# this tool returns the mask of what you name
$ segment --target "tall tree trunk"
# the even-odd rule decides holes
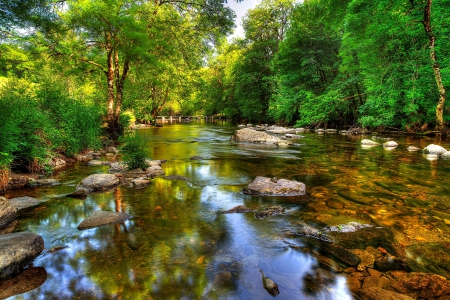
[[[444,106],[446,99],[446,91],[444,86],[442,80],[439,63],[438,64],[435,47],[436,38],[432,30],[431,23],[431,14],[432,0],[426,0],[426,5],[424,9],[424,22],[423,22],[426,33],[429,40],[430,55],[432,66],[433,71],[439,94],[439,98],[438,103],[436,107],[436,125],[437,129],[442,130],[444,127],[444,123],[443,116]]]

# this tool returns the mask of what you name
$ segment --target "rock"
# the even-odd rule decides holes
[[[15,207],[18,211],[33,207],[45,202],[46,201],[41,201],[35,198],[33,198],[28,196],[24,196],[22,197],[18,197],[9,199],[10,204]]]
[[[134,187],[137,189],[143,188],[149,185],[151,182],[150,180],[143,178],[136,178],[131,181]]]
[[[262,177],[263,176],[257,176],[252,183],[251,183],[243,190],[244,194],[256,195],[273,196],[298,196],[306,194],[306,187],[304,183],[293,180],[282,179]]]
[[[189,158],[191,159],[189,160],[201,160],[204,158],[200,156],[193,156]]]
[[[326,129],[325,131],[328,133],[337,133],[337,129]]]
[[[294,134],[285,134],[286,139],[287,138],[296,139],[300,139],[305,137],[305,136]]]
[[[306,128],[297,128],[295,129],[296,133],[303,132],[307,131],[304,129]]]
[[[361,145],[370,146],[375,146],[380,144],[376,142],[371,140],[365,139],[364,138],[361,142]]]
[[[398,145],[399,144],[394,141],[389,141],[384,143],[383,142],[383,147],[386,148],[394,148],[398,146]]]
[[[443,276],[450,279],[450,271],[448,267],[450,263],[450,257],[448,254],[449,252],[450,242],[426,242],[424,243],[408,245],[405,250],[410,256],[412,258],[407,262],[411,269],[416,272],[423,272],[424,270],[428,270],[433,273]]]
[[[0,235],[0,279],[6,278],[13,275],[17,274],[33,261],[44,249],[44,241],[40,235],[28,232],[21,232],[17,233],[13,233]]]
[[[126,163],[122,162],[114,162],[110,164],[110,168],[108,172],[111,173],[122,173],[128,170],[128,165]]]
[[[77,229],[82,230],[83,230],[96,227],[113,223],[124,221],[132,217],[129,215],[124,213],[104,211],[94,211],[90,216],[86,218],[78,225]]]
[[[105,149],[106,153],[110,153],[115,154],[119,153],[119,152],[115,147],[111,146],[109,147],[108,147]]]
[[[93,174],[84,179],[77,185],[76,189],[73,193],[68,195],[72,197],[81,197],[85,196],[90,193],[100,191],[104,191],[115,187],[120,184],[120,180],[113,174]]]
[[[256,131],[248,128],[244,128],[236,131],[231,138],[231,140],[239,142],[256,143],[268,144],[283,145],[289,145],[293,143],[286,141],[274,136],[268,134],[264,132]]]
[[[0,235],[5,234],[11,233],[14,232],[15,228],[19,222],[17,221],[19,220],[15,219],[6,224],[0,225]]]
[[[256,219],[260,219],[268,217],[274,215],[280,214],[284,212],[285,212],[285,208],[281,206],[270,206],[272,207],[268,207],[262,211],[255,213],[255,215],[254,215]]]
[[[421,151],[425,154],[432,154],[441,155],[447,152],[448,151],[444,148],[438,145],[432,144],[430,144]]]
[[[161,176],[165,175],[165,173],[162,169],[160,165],[155,165],[147,168],[145,172],[147,173],[147,176],[152,178],[157,176]]]
[[[253,124],[250,124],[250,123],[246,125],[248,128],[253,127]]]
[[[105,161],[95,160],[91,160],[87,162],[87,165],[90,166],[100,166],[111,165],[111,162]]]
[[[415,299],[448,299],[450,295],[450,282],[444,277],[435,274],[423,273],[418,273],[414,272],[404,274],[404,276],[400,277],[398,281],[391,285],[392,289],[400,293],[410,296]]]
[[[147,162],[148,166],[160,166],[167,161],[165,160],[154,160],[146,159],[146,164]]]
[[[265,275],[262,269],[260,271],[262,275],[262,280],[263,286],[267,291],[267,292],[273,296],[280,294],[278,287],[278,285],[271,279],[266,276]]]
[[[79,161],[82,161],[83,162],[92,160],[94,156],[93,153],[89,153],[85,154],[79,154],[75,156],[75,159]]]
[[[59,169],[66,166],[66,161],[60,158],[55,158],[48,160],[47,163],[53,170]]]
[[[17,210],[14,206],[10,204],[9,200],[4,197],[0,197],[0,226],[6,225],[8,223],[14,220],[17,214]]]
[[[221,214],[238,213],[243,213],[255,211],[253,209],[249,208],[244,205],[239,205],[225,211],[220,211],[215,214]]]
[[[396,270],[410,271],[410,269],[405,260],[403,259],[398,258],[389,254],[380,257],[375,260],[374,267],[378,270],[384,272]]]
[[[179,180],[183,181],[190,182],[190,179],[184,176],[178,175],[168,175],[170,176],[165,176],[164,179],[173,180]]]
[[[49,186],[55,185],[59,184],[59,181],[55,179],[31,179],[27,184],[27,186],[32,187]]]
[[[414,298],[391,291],[377,287],[371,287],[369,288],[360,290],[358,293],[359,299],[364,300],[413,300]]]
[[[44,267],[30,267],[26,269],[16,277],[0,281],[0,299],[4,299],[20,294],[27,292],[39,287],[46,281],[47,277],[47,273]]]
[[[238,125],[238,128],[244,128],[247,126],[243,124],[240,125]]]
[[[333,226],[328,226],[323,229],[323,231],[327,232],[328,231],[347,232],[354,232],[360,229],[369,227],[373,227],[373,225],[367,224],[363,224],[356,222],[350,222],[346,224],[337,225]]]
[[[444,153],[440,156],[443,158],[447,158],[446,159],[450,158],[450,151],[448,151]]]
[[[370,246],[374,248],[382,247],[392,253],[395,253],[395,249],[393,246],[394,240],[393,233],[389,230],[384,228],[376,227],[366,227],[353,232],[327,232],[335,242],[344,247],[348,249],[365,249]]]
[[[410,146],[406,149],[409,151],[419,151],[422,149],[414,146]]]

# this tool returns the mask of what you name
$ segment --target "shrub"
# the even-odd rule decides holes
[[[144,169],[148,167],[146,160],[147,156],[146,146],[144,140],[133,132],[128,132],[121,140],[125,143],[122,149],[124,153],[124,160],[128,165],[130,169],[134,169],[139,168]]]

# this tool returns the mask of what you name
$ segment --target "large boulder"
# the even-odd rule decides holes
[[[33,261],[44,249],[44,241],[40,235],[28,232],[21,232],[17,233],[13,233],[0,235],[0,279],[6,278],[13,275],[17,274]]]
[[[91,215],[86,218],[79,224],[77,228],[81,230],[92,228],[100,226],[114,223],[124,221],[130,218],[131,218],[131,216],[127,214],[123,213],[106,211],[94,211]]]
[[[115,187],[120,184],[120,180],[116,175],[112,174],[93,174],[84,179],[77,185],[76,190],[68,196],[75,197],[83,197],[90,193],[99,191],[103,191],[108,190]]]
[[[447,152],[448,151],[444,148],[438,145],[432,144],[430,144],[421,151],[425,154],[432,154],[441,155]]]
[[[18,211],[23,210],[37,206],[46,201],[42,201],[32,197],[26,196],[22,196],[24,197],[18,197],[9,199],[10,204],[15,207]]]
[[[306,194],[306,187],[304,183],[293,180],[282,179],[262,177],[263,176],[257,176],[252,183],[251,183],[242,191],[246,194],[254,195],[277,196],[298,196]]]
[[[231,138],[231,140],[239,142],[256,143],[268,144],[283,145],[288,145],[292,144],[292,143],[274,136],[268,134],[264,132],[253,130],[248,128],[244,128],[236,131]]]
[[[15,219],[17,213],[17,209],[13,206],[10,204],[9,200],[3,197],[0,197],[0,226],[4,225]]]

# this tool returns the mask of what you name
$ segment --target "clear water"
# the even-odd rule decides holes
[[[233,143],[229,138],[237,127],[224,122],[208,123],[202,122],[168,125],[161,128],[139,130],[139,134],[146,140],[152,159],[167,159],[163,167],[167,175],[186,176],[190,181],[155,178],[149,187],[137,190],[123,186],[108,192],[89,195],[85,201],[66,197],[81,179],[93,173],[106,173],[109,167],[90,167],[80,163],[53,176],[62,183],[58,186],[8,192],[7,198],[24,195],[49,200],[36,209],[20,214],[13,231],[31,231],[44,236],[46,250],[34,261],[34,266],[45,267],[47,278],[44,284],[29,292],[14,297],[18,299],[273,299],[263,286],[260,269],[279,286],[280,293],[276,299],[352,299],[345,277],[338,273],[329,273],[329,278],[313,289],[309,288],[306,278],[317,275],[319,252],[301,250],[305,244],[301,236],[292,235],[301,224],[323,226],[323,222],[343,214],[367,214],[378,226],[388,228],[393,232],[397,243],[412,250],[408,252],[409,258],[425,270],[447,276],[449,258],[442,258],[443,265],[432,265],[421,258],[419,251],[413,251],[415,245],[445,245],[449,240],[449,227],[446,223],[447,214],[450,222],[450,160],[428,160],[421,152],[407,152],[408,145],[423,147],[434,142],[450,150],[450,142],[427,138],[394,137],[400,146],[393,150],[386,150],[381,147],[366,149],[360,146],[361,136],[320,135],[308,132],[296,145],[282,147]],[[265,197],[244,195],[241,191],[256,175],[292,179],[304,182],[307,187],[307,197]],[[81,221],[95,210],[126,212],[134,217],[123,223],[81,231],[76,228]],[[260,220],[255,219],[252,213],[238,214],[214,214],[241,204],[257,209],[272,205],[283,205],[287,213]],[[202,156],[203,160],[189,160],[193,156]],[[340,208],[329,204],[333,201],[341,204]]]

